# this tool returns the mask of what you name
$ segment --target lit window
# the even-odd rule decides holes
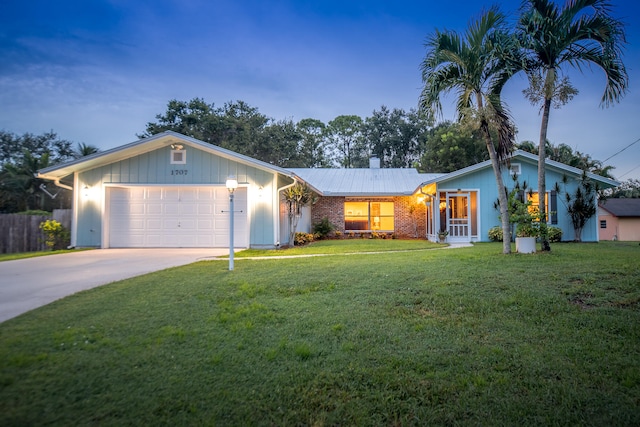
[[[557,224],[557,195],[555,191],[550,192],[552,193],[545,193],[545,203],[547,214],[547,218],[550,218],[550,221],[546,221],[552,224]],[[527,196],[527,201],[530,201],[531,203],[529,210],[532,214],[538,212],[539,208],[539,196],[537,192],[529,193],[528,191]]]
[[[345,230],[350,231],[394,231],[394,206],[393,202],[377,202],[373,201],[369,202],[345,202],[344,206],[345,218]]]

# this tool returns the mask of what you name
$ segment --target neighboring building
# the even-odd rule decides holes
[[[379,167],[379,160],[373,159],[369,169],[290,169],[280,168],[168,130],[157,135],[60,165],[39,170],[39,177],[52,180],[62,187],[60,180],[73,176],[74,197],[71,236],[73,247],[227,247],[229,242],[229,194],[224,183],[231,174],[236,177],[240,187],[235,191],[234,241],[236,247],[271,248],[288,243],[288,219],[281,191],[298,182],[307,183],[319,196],[317,202],[307,210],[307,219],[300,222],[305,232],[325,217],[341,231],[347,233],[383,233],[403,237],[416,237],[437,240],[437,230],[447,229],[450,242],[488,241],[488,229],[499,224],[498,211],[493,207],[497,197],[495,178],[489,161],[446,174],[420,174],[414,169],[388,169]],[[547,200],[551,210],[550,223],[562,228],[564,240],[573,240],[573,230],[560,196],[551,190],[567,176],[566,190],[574,192],[582,171],[547,159]],[[512,186],[511,171],[531,187],[537,183],[537,156],[518,150],[511,159],[511,169],[503,171],[505,183]],[[593,217],[582,233],[583,241],[598,241],[597,218]],[[604,188],[617,186],[617,182],[594,175],[588,175]]]
[[[599,236],[600,240],[640,241],[640,199],[634,198],[612,198],[600,203],[598,211],[599,229]]]

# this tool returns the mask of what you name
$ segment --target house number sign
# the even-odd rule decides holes
[[[181,175],[184,176],[188,175],[188,169],[175,169],[171,170],[171,176],[177,176]]]

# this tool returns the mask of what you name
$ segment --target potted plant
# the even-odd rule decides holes
[[[440,242],[443,243],[445,242],[447,237],[449,233],[448,230],[439,230],[437,234]]]
[[[531,206],[531,202],[524,203],[522,202],[518,202],[515,211],[511,217],[516,226],[515,235],[516,233],[516,252],[521,253],[532,253],[536,252],[536,239],[540,233],[540,216],[537,208]]]

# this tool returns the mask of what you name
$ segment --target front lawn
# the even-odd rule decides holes
[[[267,250],[249,249],[238,252],[233,256],[236,258],[286,256],[329,254],[337,254],[379,252],[421,250],[438,248],[447,246],[441,244],[432,242],[422,239],[411,240],[395,239],[372,239],[364,238],[362,239],[351,239],[319,240],[303,246],[295,246],[291,248],[276,250]]]
[[[238,259],[233,273],[224,261],[208,261],[164,271],[86,291],[0,324],[0,425],[520,425],[640,425],[640,246],[618,242],[594,244],[555,244],[552,253],[502,256],[500,244],[481,244],[468,248],[306,258],[256,260]]]

